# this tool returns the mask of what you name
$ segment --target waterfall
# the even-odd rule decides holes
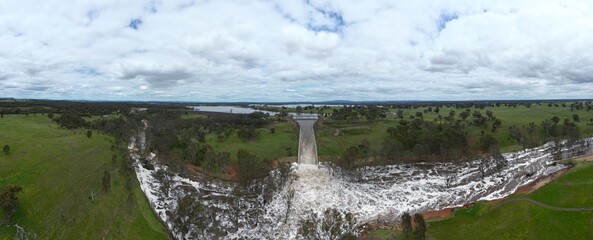
[[[317,165],[318,163],[317,149],[315,135],[314,130],[314,126],[317,119],[309,119],[311,118],[300,119],[295,117],[295,121],[299,124],[299,138],[298,159],[298,163],[301,164]]]

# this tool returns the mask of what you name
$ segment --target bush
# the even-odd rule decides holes
[[[260,178],[263,178],[268,175],[269,167],[262,161],[261,161],[254,155],[245,150],[242,149],[238,151],[237,156],[238,160],[237,165],[237,172],[239,176],[242,183],[247,183],[252,180]]]
[[[479,141],[480,145],[480,149],[485,152],[489,150],[492,145],[496,145],[497,141],[496,140],[491,134],[485,134],[481,136]]]
[[[412,227],[411,216],[409,213],[405,212],[401,217],[402,225],[402,230],[405,238],[410,238],[412,233]]]
[[[259,137],[259,133],[252,127],[240,127],[238,131],[238,137],[243,140],[246,141],[254,141],[258,139]]]
[[[573,121],[576,122],[580,122],[580,119],[578,114],[573,114],[572,117],[573,117]]]
[[[72,112],[68,112],[63,114],[59,117],[53,120],[58,123],[60,127],[68,129],[74,129],[79,128],[88,127],[88,122],[83,119],[79,114]]]
[[[426,238],[426,226],[425,221],[422,215],[423,214],[417,213],[414,216],[414,221],[416,226],[415,233],[416,239],[421,240],[427,239]]]
[[[9,186],[0,187],[0,207],[4,213],[4,222],[9,223],[11,222],[12,217],[16,212],[18,208],[19,204],[17,193],[22,191],[22,187],[18,185],[7,185]]]
[[[10,151],[10,146],[8,145],[4,145],[3,150],[3,152],[6,154],[4,155],[8,155]]]
[[[104,175],[102,179],[102,188],[104,192],[108,192],[111,186],[111,178],[109,173],[106,169],[104,172]]]

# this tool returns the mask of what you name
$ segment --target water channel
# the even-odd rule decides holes
[[[146,148],[144,130],[139,128],[137,135],[130,140],[130,153],[135,162],[136,173],[141,186],[155,212],[165,223],[177,239],[337,239],[345,233],[357,233],[367,224],[393,223],[405,212],[419,212],[459,206],[479,200],[489,200],[505,197],[512,193],[520,186],[565,168],[563,164],[551,165],[553,142],[532,149],[504,154],[508,165],[500,171],[481,178],[479,160],[457,163],[426,163],[363,167],[347,173],[330,164],[318,162],[314,128],[316,120],[305,117],[294,117],[299,126],[299,152],[298,163],[294,163],[285,177],[280,170],[271,171],[267,178],[244,187],[228,182],[192,178],[174,173],[167,184],[170,190],[163,192],[163,180],[156,177],[159,170],[168,171],[167,167],[159,165],[158,157]],[[200,210],[198,217],[190,218],[177,210],[179,200],[189,196]],[[592,139],[584,139],[582,143],[562,150],[564,158],[590,152]],[[145,169],[140,162],[143,157],[154,163],[154,169]],[[180,221],[191,226],[185,231],[178,227]]]

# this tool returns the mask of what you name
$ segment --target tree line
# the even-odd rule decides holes
[[[468,108],[457,112],[452,110],[433,119],[424,119],[424,112],[420,111],[405,118],[403,110],[395,111],[396,123],[386,129],[382,143],[378,146],[374,146],[366,139],[358,144],[346,147],[343,154],[337,163],[342,167],[348,169],[370,164],[391,164],[430,161],[460,161],[491,156],[500,155],[500,143],[496,136],[504,136],[512,142],[516,142],[525,149],[538,146],[546,142],[561,139],[567,139],[567,144],[575,144],[580,138],[580,132],[575,123],[580,120],[578,114],[573,114],[572,119],[567,118],[562,120],[557,116],[547,119],[543,119],[539,125],[533,122],[521,126],[511,125],[506,128],[501,128],[503,123],[492,110],[473,110]],[[425,109],[425,111],[440,112],[439,107]],[[477,130],[480,131],[479,135],[469,134]],[[374,161],[362,161],[371,159]]]

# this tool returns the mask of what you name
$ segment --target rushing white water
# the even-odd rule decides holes
[[[317,119],[295,119],[299,126],[299,138],[298,159],[298,163],[301,164],[318,165],[317,149],[315,135],[314,130],[314,126]]]
[[[140,160],[145,149],[145,136],[140,130],[136,138],[130,142],[130,152],[135,161],[135,169],[141,186],[158,216],[165,222],[176,238],[182,239],[299,239],[307,237],[317,239],[335,239],[343,234],[354,231],[364,224],[396,221],[403,212],[417,212],[460,206],[474,201],[502,198],[512,193],[520,186],[562,169],[565,165],[550,165],[552,142],[537,148],[503,155],[509,164],[500,171],[492,171],[482,179],[479,169],[480,161],[460,163],[407,164],[377,167],[367,167],[345,174],[339,169],[329,165],[293,164],[288,174],[278,170],[271,172],[269,177],[246,187],[240,187],[232,183],[226,183],[213,180],[194,180],[174,174],[169,180],[171,186],[169,191],[163,191],[163,181],[154,176],[157,171],[166,168],[158,164],[154,155],[149,153],[147,158],[155,164],[155,170],[149,170],[143,167]],[[197,217],[185,217],[186,212],[177,212],[179,200],[189,195],[201,208]],[[585,139],[582,144],[571,149],[563,149],[564,156],[590,153],[589,143],[593,139]],[[190,225],[189,229],[180,228],[179,221]],[[308,158],[303,161],[314,161]]]

